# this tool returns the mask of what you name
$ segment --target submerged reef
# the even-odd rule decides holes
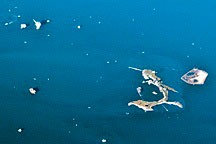
[[[200,70],[196,68],[194,68],[188,72],[181,77],[181,81],[182,80],[187,83],[189,84],[196,85],[200,85],[204,84],[205,81],[208,75],[208,73],[206,71]]]
[[[183,108],[183,106],[180,102],[176,101],[168,101],[168,91],[172,91],[176,93],[178,92],[175,89],[164,84],[163,83],[160,77],[156,76],[156,72],[152,70],[148,69],[141,70],[136,68],[130,67],[129,68],[134,70],[141,71],[144,79],[143,83],[147,83],[149,85],[153,85],[157,87],[164,97],[157,101],[149,101],[141,100],[133,101],[128,103],[128,106],[134,105],[142,109],[146,112],[147,111],[154,111],[153,107],[157,106],[158,105],[167,104],[176,106],[180,108]],[[138,94],[141,96],[142,87],[138,87],[137,90]],[[164,108],[168,111],[165,107]],[[155,92],[154,94],[156,94]]]

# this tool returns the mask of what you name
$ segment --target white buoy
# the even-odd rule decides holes
[[[37,21],[33,19],[34,22],[36,27],[36,30],[39,30],[41,26],[41,22]]]

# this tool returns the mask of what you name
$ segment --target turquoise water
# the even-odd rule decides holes
[[[49,144],[71,143],[90,144],[102,143],[102,139],[107,139],[106,143],[119,144],[125,143],[134,144],[139,143],[143,144],[150,143],[212,143],[216,140],[215,89],[215,36],[216,31],[215,10],[216,2],[208,0],[204,1],[160,1],[156,0],[118,1],[111,0],[107,1],[94,0],[90,1],[71,1],[67,0],[39,2],[35,0],[30,1],[2,0],[0,7],[0,66],[0,130],[0,143],[5,144],[17,143],[24,144],[36,144],[40,143]],[[146,113],[134,106],[128,107],[127,102],[140,99],[135,89],[141,85],[142,78],[139,72],[128,69],[129,66],[156,70],[165,83],[179,91],[179,93],[170,93],[170,98],[180,100],[184,105],[184,110],[169,108],[169,113],[162,109],[155,112]],[[191,86],[180,80],[181,75],[196,66],[210,73],[205,84],[201,86]],[[52,19],[51,23],[43,26],[38,32],[33,25],[33,18],[37,20]],[[37,86],[41,89],[35,96],[29,94],[28,89]],[[32,25],[25,30],[20,30],[20,23],[29,23]],[[21,134],[17,132],[17,128],[25,128]],[[7,26],[3,24],[12,20],[13,24]],[[81,25],[81,29],[77,29],[77,25]]]

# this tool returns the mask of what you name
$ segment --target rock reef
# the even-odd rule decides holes
[[[183,108],[183,106],[180,102],[174,101],[172,102],[168,101],[168,91],[178,92],[175,89],[166,85],[162,82],[160,77],[156,76],[156,72],[152,70],[148,69],[141,70],[136,68],[131,67],[127,67],[134,70],[141,71],[144,79],[143,83],[147,83],[149,85],[153,85],[157,87],[164,97],[157,101],[147,101],[141,100],[133,101],[128,103],[128,106],[134,105],[142,109],[146,112],[147,111],[154,111],[153,107],[157,106],[158,105],[167,104],[176,106],[180,108]],[[138,87],[137,90],[138,93],[141,97],[141,87]],[[168,111],[166,108],[165,109]]]

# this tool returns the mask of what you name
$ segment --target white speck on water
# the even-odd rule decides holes
[[[15,6],[14,9],[17,9],[19,7]]]
[[[24,29],[28,26],[26,24],[20,24],[20,29]]]
[[[22,131],[21,127],[19,130],[18,128],[18,132],[21,133]]]
[[[190,44],[194,46],[195,44],[196,43],[192,43]]]
[[[116,60],[113,62],[117,63],[119,61]]]
[[[75,118],[73,118],[73,121],[75,121]]]
[[[8,12],[11,12],[11,9],[8,9]]]
[[[10,24],[7,22],[3,25],[8,26]]]
[[[142,51],[142,55],[143,54],[146,52]]]
[[[75,124],[76,128],[78,125],[79,124]]]
[[[33,78],[33,80],[38,80],[35,78]]]
[[[98,21],[98,24],[101,24],[101,21]]]
[[[157,8],[153,8],[153,11],[157,10],[155,9]]]
[[[187,55],[187,59],[188,58],[191,56]]]
[[[92,17],[93,16],[89,16],[90,20]]]
[[[8,23],[11,24],[15,22],[11,21]]]
[[[91,109],[90,105],[88,108],[89,109]]]
[[[18,18],[21,18],[21,15],[17,15]]]
[[[105,143],[106,143],[106,139],[102,139],[102,142]]]
[[[74,23],[76,20],[77,19],[73,19]]]
[[[24,41],[24,44],[27,44],[27,41]]]
[[[132,18],[132,22],[136,21],[134,20],[136,19]]]
[[[129,112],[124,113],[127,115],[129,115]]]
[[[50,37],[50,34],[48,34],[47,37]]]
[[[157,92],[153,91],[152,94],[157,95]]]
[[[72,131],[68,131],[69,135],[71,132]]]
[[[48,81],[51,79],[47,78]]]
[[[109,64],[111,62],[108,61],[105,63]]]
[[[82,27],[79,25],[78,24],[77,29],[80,29]]]
[[[86,57],[87,56],[90,54],[86,53]]]

